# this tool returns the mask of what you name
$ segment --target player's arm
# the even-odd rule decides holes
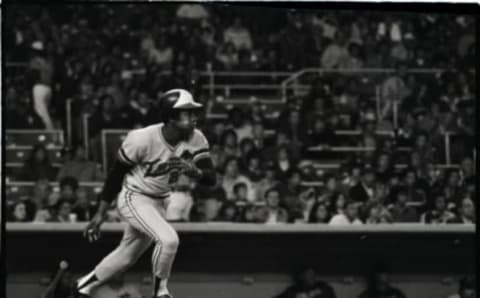
[[[198,182],[204,185],[209,186],[214,186],[216,183],[216,171],[215,171],[213,163],[210,157],[204,157],[195,161],[194,163],[199,172],[198,175]]]
[[[99,196],[99,206],[95,215],[87,226],[84,232],[84,236],[87,237],[90,242],[97,240],[100,235],[100,227],[105,219],[107,211],[113,201],[121,190],[124,177],[137,163],[141,162],[143,154],[143,148],[139,145],[144,143],[141,137],[131,132],[126,138],[118,151],[117,157],[108,174],[102,190]]]

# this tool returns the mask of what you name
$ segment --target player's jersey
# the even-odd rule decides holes
[[[195,129],[191,138],[187,142],[182,141],[174,148],[166,142],[161,131],[162,123],[130,131],[118,151],[119,158],[123,162],[134,166],[132,170],[126,174],[123,182],[124,186],[133,191],[154,197],[167,197],[171,189],[170,185],[174,184],[178,177],[178,169],[172,167],[169,161],[172,158],[179,158],[196,161],[201,158],[209,156],[209,145],[207,140],[200,130]]]

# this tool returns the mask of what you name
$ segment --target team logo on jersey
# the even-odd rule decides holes
[[[192,155],[189,151],[184,151],[180,157],[173,157],[169,158],[166,162],[162,162],[158,159],[154,161],[146,163],[147,168],[144,177],[154,177],[163,176],[169,174],[173,170],[179,169],[178,159],[192,160]]]

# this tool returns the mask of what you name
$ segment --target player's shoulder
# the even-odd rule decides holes
[[[204,148],[204,147],[208,148],[209,146],[207,138],[205,136],[202,131],[196,128],[195,128],[192,136],[189,141],[189,145],[194,146],[192,147]]]

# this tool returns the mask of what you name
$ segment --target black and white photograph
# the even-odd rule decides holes
[[[13,298],[476,298],[476,182],[477,147],[476,136],[478,3],[309,2],[125,1],[2,1],[1,183],[2,261],[5,291],[0,297]]]

